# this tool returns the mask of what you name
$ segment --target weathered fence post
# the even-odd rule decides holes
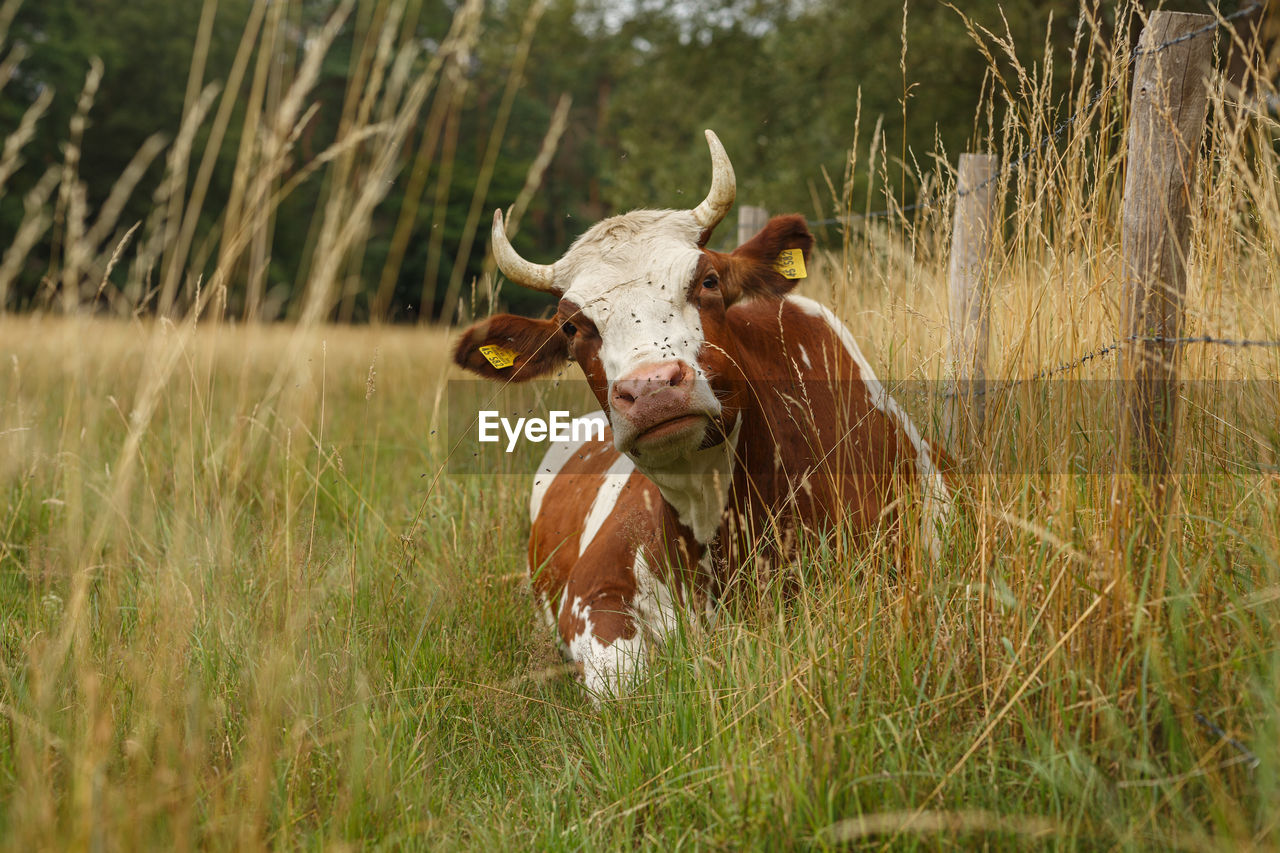
[[[741,245],[756,235],[767,223],[769,219],[769,213],[765,208],[747,205],[741,205],[738,210],[738,222],[737,245]]]
[[[984,410],[983,384],[986,377],[989,301],[987,291],[990,252],[995,225],[997,157],[985,154],[960,154],[957,183],[958,193],[955,208],[949,274],[949,353],[954,382],[945,417],[945,431],[949,446],[967,453],[975,448],[983,426]]]
[[[1181,346],[1156,340],[1182,337],[1191,198],[1207,110],[1206,76],[1213,39],[1207,36],[1176,40],[1215,22],[1213,16],[1172,12],[1154,12],[1142,34],[1134,76],[1122,218],[1122,291],[1120,299],[1123,343],[1118,364],[1121,393],[1119,470],[1130,464],[1146,483],[1157,516],[1167,508],[1168,493],[1166,478],[1176,440],[1177,371],[1181,354]],[[1131,508],[1127,499],[1117,503],[1116,511],[1127,515]]]
[[[1098,616],[1101,621],[1093,636],[1098,663],[1114,660],[1118,646],[1127,642],[1134,617],[1132,609],[1139,588],[1149,588],[1152,600],[1162,600],[1166,582],[1166,564],[1154,550],[1163,539],[1171,492],[1167,477],[1175,446],[1177,380],[1180,346],[1158,340],[1182,336],[1191,195],[1207,109],[1206,74],[1212,41],[1208,36],[1180,39],[1214,22],[1211,16],[1183,13],[1153,12],[1140,39],[1133,81],[1122,219],[1121,346],[1118,370],[1119,387],[1118,446],[1112,500],[1112,559],[1109,600]],[[1162,608],[1151,604],[1144,615],[1146,624],[1159,624]],[[1154,575],[1143,578],[1149,556]]]

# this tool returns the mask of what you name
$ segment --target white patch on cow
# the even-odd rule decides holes
[[[692,368],[695,375],[691,396],[692,408],[717,417],[721,408],[697,359],[705,339],[698,308],[688,300],[688,288],[702,253],[696,244],[701,232],[690,211],[659,211],[641,210],[604,220],[581,236],[555,265],[556,280],[568,284],[562,297],[575,303],[595,325],[601,339],[599,357],[612,394],[613,383],[643,366],[679,360]],[[615,441],[619,447],[627,446],[627,423],[614,423]]]
[[[541,510],[543,500],[552,483],[567,462],[588,442],[584,440],[559,442],[552,443],[545,453],[536,470],[530,497],[530,519],[535,522]],[[600,420],[607,423],[607,418],[601,410],[584,416],[584,419]]]
[[[632,608],[638,622],[648,636],[659,642],[676,629],[678,624],[677,603],[669,588],[652,572],[643,554],[637,551],[633,565],[633,573],[636,583],[636,592],[632,604]]]
[[[596,638],[591,621],[591,606],[582,604],[581,597],[575,597],[571,606],[571,614],[582,621],[584,627],[581,633],[570,640],[569,647],[570,659],[583,663],[584,684],[595,700],[604,697],[617,696],[632,683],[642,669],[644,646],[641,632],[637,630],[631,639],[620,639],[607,645]]]
[[[716,536],[725,509],[732,480],[741,420],[739,419],[724,442],[717,446],[697,451],[689,457],[683,458],[669,468],[644,470],[644,474],[657,485],[663,497],[675,510],[680,521],[691,529],[699,543],[706,545]]]
[[[930,448],[908,415],[892,397],[885,391],[851,333],[829,309],[811,299],[795,295],[787,295],[786,300],[808,315],[822,319],[833,330],[857,365],[872,405],[885,414],[909,438],[916,456],[916,467],[922,492],[921,534],[932,560],[936,562],[941,556],[940,528],[952,509],[952,497],[939,470],[933,461]]]
[[[568,283],[563,297],[572,301],[595,323],[603,341],[599,355],[606,374],[612,381],[637,366],[679,358],[692,365],[704,340],[699,313],[686,297],[690,281],[701,254],[696,243],[701,230],[688,211],[651,211],[641,210],[604,220],[582,235],[556,264],[556,279]]]
[[[620,454],[604,475],[604,479],[592,503],[579,539],[579,557],[583,554],[613,511],[620,495],[635,467],[630,458]]]
[[[812,370],[812,364],[809,356],[803,344],[798,345],[798,346],[801,359],[805,367]]]
[[[583,629],[564,646],[567,659],[582,663],[585,686],[595,699],[619,695],[634,683],[643,671],[647,642],[660,642],[677,629],[679,622],[678,603],[668,586],[655,575],[642,554],[636,553],[631,570],[636,582],[636,593],[630,604],[630,610],[636,624],[635,634],[629,639],[621,638],[607,645],[597,638],[592,618],[592,608],[576,596],[570,603],[567,598],[561,608],[568,607],[571,617],[582,621]]]
[[[717,623],[721,610],[719,601],[708,592],[702,596],[703,617],[708,627],[714,627]],[[709,547],[703,553],[699,560],[699,564],[704,576],[709,578],[714,577],[717,570],[714,553]]]
[[[539,606],[539,610],[547,627],[553,630],[556,628],[556,621],[548,597],[539,591],[536,595]]]

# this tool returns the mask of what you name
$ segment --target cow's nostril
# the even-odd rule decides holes
[[[666,387],[676,387],[681,385],[685,382],[686,376],[686,369],[684,365],[678,362],[667,365],[665,370],[654,378],[660,381],[664,378]]]

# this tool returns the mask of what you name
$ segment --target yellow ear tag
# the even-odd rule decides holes
[[[806,278],[807,274],[802,249],[789,249],[781,252],[774,266],[785,278],[794,280]]]
[[[501,347],[496,345],[483,345],[478,348],[480,352],[494,368],[500,369],[511,367],[514,363],[518,353]]]

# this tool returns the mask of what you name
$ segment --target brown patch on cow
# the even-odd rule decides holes
[[[732,254],[735,258],[752,260],[773,269],[781,253],[790,249],[800,249],[807,263],[810,258],[810,254],[814,243],[814,239],[803,216],[799,214],[774,216],[756,235],[736,249]]]
[[[660,497],[656,485],[638,471],[633,471],[620,493],[615,507],[570,574],[564,594],[568,605],[562,610],[560,628],[566,643],[581,633],[583,620],[572,615],[573,603],[590,608],[592,636],[606,647],[621,639],[631,640],[639,629],[632,609],[638,590],[634,569],[637,553],[643,554],[650,569],[658,580],[668,587],[677,602],[688,602],[694,580],[693,570],[700,551],[690,531],[678,522]]]
[[[782,275],[776,268],[781,252],[800,248],[807,264],[815,241],[803,216],[794,214],[773,217],[759,233],[728,254],[703,251],[721,279],[721,287],[725,294],[726,303],[730,305],[742,298],[779,298],[791,291],[798,282]]]
[[[569,359],[577,362],[603,410],[609,411],[608,398],[608,381],[598,356],[602,341],[594,322],[582,312],[580,306],[568,299],[563,299],[558,303],[556,320],[563,332],[572,329],[574,333],[566,336]]]
[[[728,523],[721,530],[726,569],[731,579],[749,559],[785,562],[794,530],[826,528],[841,520],[854,532],[867,533],[879,526],[902,488],[905,470],[914,464],[914,452],[896,424],[873,405],[857,365],[828,324],[788,302],[765,299],[742,302],[727,312],[728,329],[740,371],[746,378],[741,432]],[[809,355],[808,367],[797,355],[801,345]]]
[[[463,332],[454,349],[454,362],[464,369],[488,379],[522,382],[548,374],[563,365],[569,358],[568,340],[560,331],[560,324],[555,320],[537,320],[509,314],[496,315],[476,323]],[[494,367],[480,350],[481,346],[497,346],[517,354],[511,367]]]

